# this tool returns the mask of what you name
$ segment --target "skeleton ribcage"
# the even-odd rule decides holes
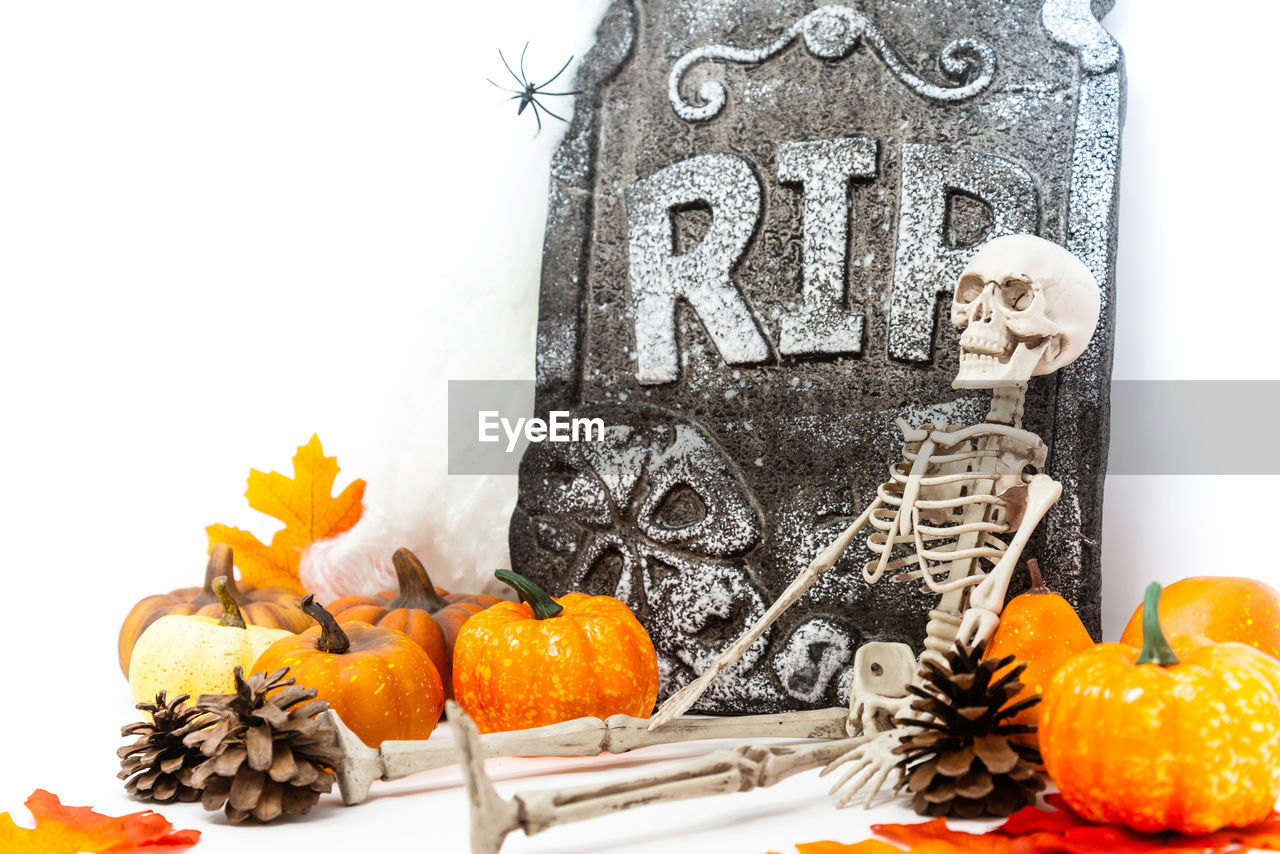
[[[886,571],[896,571],[894,581],[921,579],[928,590],[944,595],[979,583],[987,571],[982,561],[995,565],[1007,548],[1000,536],[1012,532],[1006,500],[996,493],[996,480],[1009,473],[1000,471],[997,438],[979,437],[933,453],[931,442],[907,442],[903,449],[903,460],[890,466],[889,480],[877,487],[878,506],[869,519],[874,530],[867,539],[868,548],[876,557],[863,568],[867,583],[876,583]],[[929,453],[914,501],[906,502],[910,473],[923,453]],[[932,431],[932,424],[921,429]]]

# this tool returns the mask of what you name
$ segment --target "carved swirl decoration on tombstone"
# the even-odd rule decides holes
[[[938,59],[939,69],[956,85],[938,86],[912,73],[880,31],[862,12],[847,6],[833,4],[820,7],[797,21],[781,36],[764,47],[750,49],[718,44],[700,47],[682,56],[673,66],[668,79],[668,99],[679,117],[689,121],[705,121],[717,115],[725,106],[728,97],[723,83],[712,78],[702,81],[697,91],[701,105],[687,101],[680,92],[685,74],[697,63],[705,61],[724,61],[742,64],[759,64],[777,55],[799,36],[810,53],[821,59],[838,60],[848,56],[862,39],[868,42],[893,74],[905,85],[923,98],[938,102],[963,101],[985,90],[991,84],[996,64],[995,53],[985,44],[973,38],[955,39],[943,48]]]

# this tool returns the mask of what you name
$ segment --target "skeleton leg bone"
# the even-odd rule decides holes
[[[537,728],[480,735],[477,748],[483,756],[593,756],[602,752],[621,753],[650,745],[719,738],[805,738],[834,739],[846,737],[847,711],[841,707],[812,711],[727,718],[699,718],[683,720],[656,733],[648,731],[648,719],[617,715],[604,720],[588,717]],[[347,806],[363,801],[375,780],[392,780],[455,763],[457,756],[453,740],[441,738],[416,741],[386,741],[377,749],[368,747],[342,721],[332,709],[322,714],[337,731],[337,745],[345,755],[335,770],[340,792]]]
[[[688,685],[669,696],[650,719],[648,728],[652,731],[664,726],[689,709],[707,689],[720,672],[734,664],[783,612],[802,596],[820,575],[832,567],[882,503],[877,499],[826,548],[808,566],[786,589],[752,627],[719,655],[706,671]]]
[[[484,769],[484,749],[472,721],[451,701],[448,716],[458,731],[457,748],[470,802],[472,854],[497,854],[507,835],[520,828],[529,836],[557,825],[590,819],[638,806],[766,787],[801,772],[821,767],[859,743],[863,739],[842,739],[805,744],[766,747],[747,745],[738,748],[717,750],[703,757],[667,766],[664,771],[625,781],[563,789],[517,793],[509,802],[500,797],[489,782]]]

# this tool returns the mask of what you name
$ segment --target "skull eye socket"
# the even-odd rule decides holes
[[[985,282],[981,276],[972,273],[962,276],[958,284],[955,296],[956,303],[963,305],[973,302],[980,296],[985,286]]]
[[[1030,282],[1019,278],[1010,278],[1003,281],[998,289],[1000,301],[1007,309],[1014,311],[1021,311],[1029,308],[1034,298],[1034,293]]]
[[[703,521],[708,516],[708,507],[695,490],[686,485],[680,484],[671,489],[659,504],[653,515],[653,521],[662,527],[671,530],[678,530],[693,526]]]

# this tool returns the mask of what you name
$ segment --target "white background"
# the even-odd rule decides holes
[[[270,535],[272,523],[251,517],[242,497],[248,467],[285,471],[294,448],[316,431],[349,474],[403,490],[460,488],[428,481],[443,456],[443,385],[448,378],[522,378],[532,375],[532,327],[549,157],[561,127],[533,136],[533,124],[483,80],[503,73],[495,54],[530,41],[530,74],[539,79],[588,46],[603,0],[504,0],[482,4],[283,2],[41,2],[0,4],[0,516],[4,529],[0,808],[15,810],[36,785],[114,813],[134,809],[114,781],[116,729],[132,712],[115,659],[115,634],[124,611],[143,594],[179,586],[201,571],[205,525],[219,520]],[[1277,287],[1272,65],[1279,12],[1245,0],[1204,4],[1122,0],[1106,22],[1126,50],[1129,85],[1123,151],[1115,370],[1116,379],[1280,379],[1274,355],[1280,291]],[[1106,635],[1114,640],[1147,581],[1197,574],[1246,574],[1278,582],[1276,558],[1260,556],[1276,477],[1110,477],[1107,488],[1104,558]],[[811,775],[769,792],[650,810],[510,843],[509,851],[762,851],[816,838],[861,839],[865,815],[831,810]],[[435,777],[415,778],[355,810],[324,806],[308,821],[233,830],[192,806],[163,810],[177,824],[206,830],[205,850],[269,851],[310,842],[415,845],[464,850],[462,796]],[[1266,453],[1269,425],[1241,425],[1242,453]],[[561,775],[502,787],[559,785],[577,779]],[[525,775],[546,765],[519,760],[500,769]]]

